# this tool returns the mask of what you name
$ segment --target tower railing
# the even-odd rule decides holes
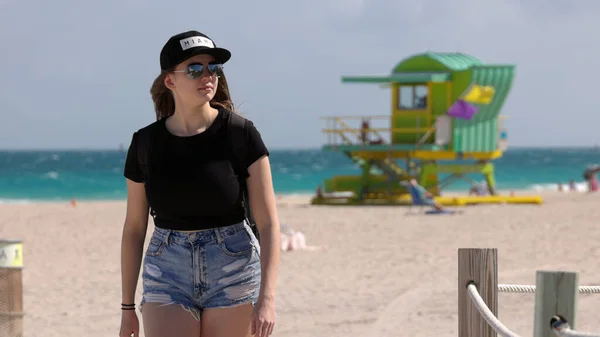
[[[327,145],[331,146],[348,145],[359,145],[363,146],[376,145],[391,145],[391,139],[394,134],[430,134],[436,131],[434,127],[391,128],[389,128],[390,115],[376,115],[374,116],[329,116],[321,117],[321,119],[326,121],[326,128],[322,130],[327,136]],[[372,121],[386,121],[387,126],[372,126]],[[415,146],[419,141],[419,137],[415,140]],[[365,121],[368,126],[364,126]]]
[[[398,128],[390,128],[390,115],[373,115],[369,116],[325,116],[320,118],[326,121],[326,127],[321,131],[327,135],[326,145],[330,146],[351,145],[359,145],[366,148],[371,145],[390,145],[391,150],[392,141],[394,134],[415,134],[415,139],[414,144],[416,150],[420,150],[430,137],[435,134],[436,130],[435,123],[431,126],[422,126]],[[499,114],[498,119],[497,137],[500,142],[505,141],[506,133],[503,122],[508,116]],[[379,125],[373,126],[374,122]],[[362,124],[366,122],[367,126]]]

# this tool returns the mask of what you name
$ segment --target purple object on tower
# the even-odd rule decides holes
[[[471,104],[463,100],[459,99],[448,109],[447,115],[457,118],[469,120],[478,112],[478,108]]]

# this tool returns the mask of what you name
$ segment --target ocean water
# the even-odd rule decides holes
[[[125,180],[122,173],[126,153],[122,151],[0,151],[0,202],[17,202],[63,200],[74,198],[81,200],[122,199],[126,197]],[[587,165],[600,163],[600,150],[589,148],[556,149],[512,148],[500,159],[495,161],[497,185],[499,189],[519,189],[556,190],[559,183],[567,184],[571,178],[577,182],[580,189],[584,187],[582,173]],[[316,187],[329,177],[342,174],[358,174],[360,170],[346,157],[341,153],[324,152],[320,150],[273,150],[271,157],[273,176],[276,194],[299,194],[314,193]],[[448,190],[459,190],[468,188],[469,181],[460,181],[448,187]],[[481,181],[481,175],[474,175],[469,177]]]

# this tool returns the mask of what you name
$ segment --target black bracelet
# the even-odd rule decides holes
[[[123,304],[122,302],[122,308],[120,309],[125,310],[135,310],[136,308],[135,309],[135,304]]]

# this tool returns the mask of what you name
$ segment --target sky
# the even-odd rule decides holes
[[[347,115],[385,115],[390,113],[390,89],[368,84],[341,84],[342,75],[387,75],[397,62],[409,56],[427,51],[468,53],[487,63],[512,63],[517,67],[513,86],[502,112],[509,116],[506,123],[510,146],[591,146],[600,143],[600,104],[597,79],[600,75],[600,20],[600,0],[354,0],[251,1],[223,0],[211,3],[185,0],[160,1],[140,0],[82,1],[78,0],[0,0],[0,60],[2,67],[0,78],[0,149],[115,149],[121,144],[128,146],[133,132],[156,120],[148,89],[159,72],[159,51],[171,35],[191,29],[201,31],[234,54],[225,69],[234,102],[245,116],[253,121],[269,148],[318,148],[327,140],[321,130],[327,126],[320,116]]]

